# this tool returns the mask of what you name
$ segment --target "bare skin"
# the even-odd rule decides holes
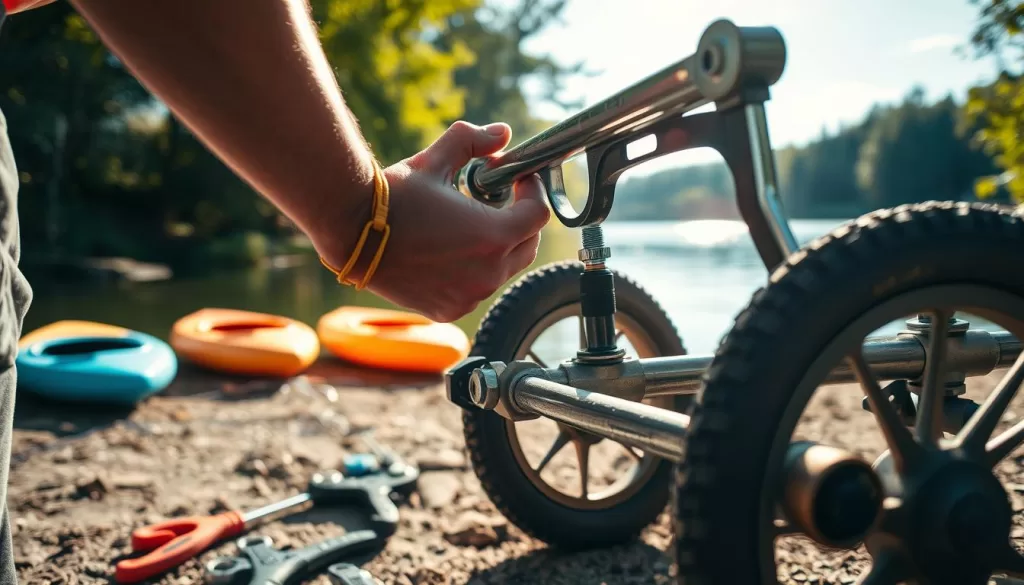
[[[322,50],[304,0],[149,0],[71,0],[74,6],[132,73],[226,164],[289,217],[311,239],[318,252],[336,268],[345,265],[370,214],[373,189],[372,156],[347,105]],[[384,170],[391,192],[391,236],[379,267],[367,288],[377,295],[439,321],[453,321],[465,315],[536,258],[541,229],[549,218],[541,183],[534,176],[515,186],[515,204],[499,211],[462,196],[450,186],[452,173],[473,157],[493,155],[510,143],[510,129],[502,123],[481,128],[459,121],[427,148]],[[361,265],[352,275],[358,277],[375,247],[363,252]]]

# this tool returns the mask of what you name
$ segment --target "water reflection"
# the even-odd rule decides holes
[[[713,353],[722,335],[731,327],[734,316],[747,304],[752,293],[766,282],[767,274],[742,221],[706,220],[690,222],[606,222],[604,235],[613,252],[609,265],[638,281],[665,307],[691,353]],[[135,285],[86,288],[67,285],[48,287],[36,283],[36,300],[26,320],[26,331],[59,319],[86,319],[118,324],[165,338],[176,318],[204,307],[226,307],[281,314],[313,325],[323,313],[345,304],[391,308],[390,304],[368,293],[359,293],[335,283],[332,276],[313,259],[302,265],[276,269],[258,269],[218,274],[214,276]],[[575,257],[579,239],[578,231],[554,225],[545,230],[537,265]],[[802,244],[839,226],[841,220],[793,220],[790,226]],[[472,336],[493,298],[457,323]],[[903,326],[896,322],[882,331],[891,334]],[[982,324],[971,318],[972,327]],[[576,341],[568,340],[570,351]]]

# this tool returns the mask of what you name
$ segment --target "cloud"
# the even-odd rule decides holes
[[[947,49],[955,47],[964,40],[958,36],[950,34],[938,34],[912,40],[909,44],[909,50],[913,53],[920,53],[940,49]]]

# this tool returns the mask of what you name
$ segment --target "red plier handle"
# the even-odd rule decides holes
[[[115,578],[119,583],[134,583],[164,572],[198,555],[215,542],[238,535],[245,529],[245,523],[240,513],[232,510],[211,516],[177,518],[137,529],[132,534],[132,550],[138,552],[150,550],[148,554],[137,558],[124,560],[117,563]]]
[[[2,0],[4,8],[7,14],[12,14],[25,11],[34,8],[48,4],[49,4],[55,0]]]

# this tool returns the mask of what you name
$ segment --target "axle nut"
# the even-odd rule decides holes
[[[611,251],[609,247],[601,247],[599,248],[584,248],[580,249],[578,255],[581,262],[588,263],[598,263],[603,262],[611,257]]]
[[[498,404],[500,397],[499,374],[490,364],[482,367],[475,369],[471,375],[469,382],[470,397],[474,404],[483,409],[492,410]]]

